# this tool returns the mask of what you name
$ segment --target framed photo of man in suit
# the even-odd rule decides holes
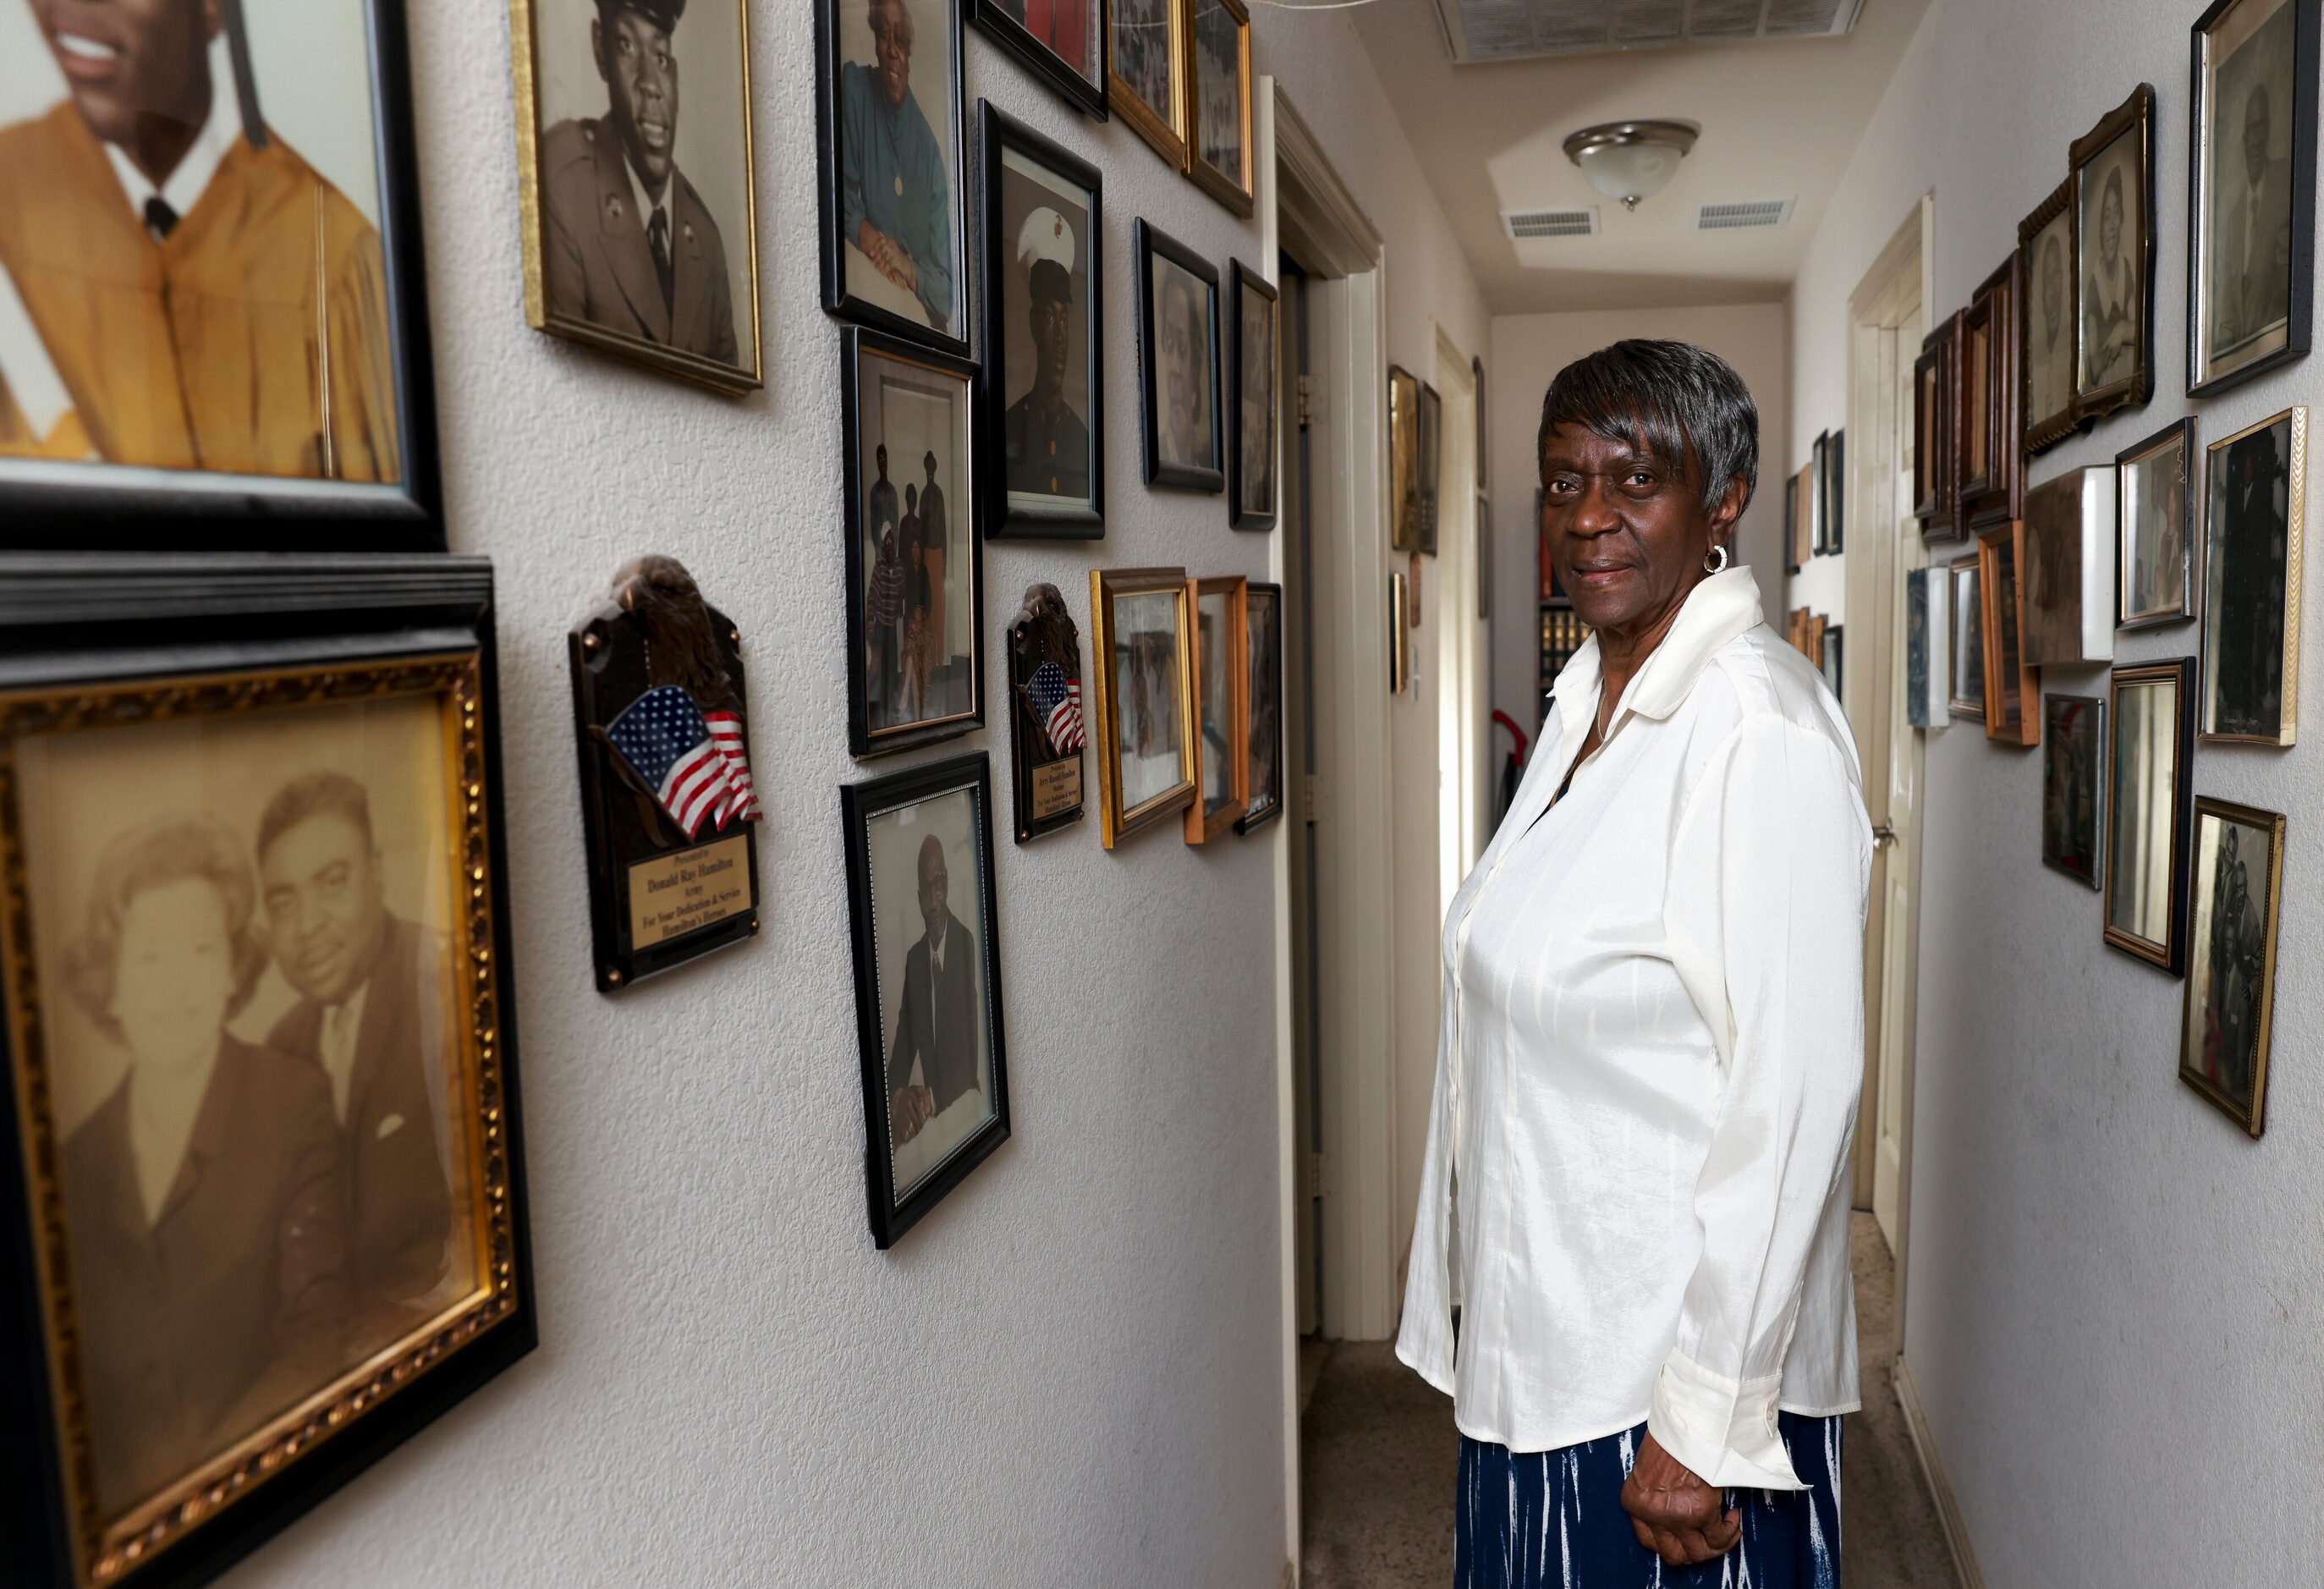
[[[730,393],[761,385],[747,22],[743,0],[515,0],[514,18],[520,183],[524,217],[526,317],[533,327]]]
[[[867,1136],[867,1186],[872,1233],[879,1249],[888,1249],[1009,1137],[1010,1132],[993,876],[989,758],[979,753],[843,788]]]
[[[95,1589],[137,1567],[134,1582],[192,1583],[243,1554],[532,1344],[500,918],[498,800],[489,779],[489,642],[293,662],[275,640],[272,663],[243,671],[109,673],[0,694],[0,964],[9,1085],[0,1097],[0,1239],[41,1283],[0,1334],[14,1359],[19,1318],[34,1322],[24,1361],[46,1361],[45,1391],[0,1434],[8,1471],[56,1475],[5,1503],[11,1583]],[[27,1533],[20,1511],[50,1492],[61,1497],[61,1520]],[[320,584],[285,566],[279,594],[327,601]],[[217,626],[248,637],[271,621],[245,611]],[[438,583],[467,578],[483,611],[490,579],[454,567]]]
[[[441,551],[444,540],[401,0],[310,5],[163,0],[101,8],[45,4],[0,5],[0,548]]]
[[[964,357],[970,340],[964,169],[965,122],[960,8],[943,0],[815,0],[817,32],[825,308],[836,316]]]
[[[2194,128],[2190,223],[2190,395],[2208,393],[2305,354],[2310,346],[2319,0],[2215,0],[2193,26],[2190,66]]]

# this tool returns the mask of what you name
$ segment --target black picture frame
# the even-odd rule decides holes
[[[1845,550],[1844,524],[1845,515],[1845,430],[1830,431],[1821,456],[1823,467],[1819,474],[1823,498],[1822,531],[1824,542],[1822,550],[1828,555],[1840,555]]]
[[[1831,541],[1829,463],[1828,450],[1831,441],[1831,431],[1820,432],[1812,445],[1812,483],[1813,494],[1812,556],[1825,556],[1833,550]]]
[[[886,1252],[1002,1145],[1010,1133],[991,817],[991,784],[989,755],[980,752],[904,769],[881,778],[841,786],[866,1137],[865,1169],[869,1223],[875,1247]],[[992,1092],[991,1118],[967,1136],[898,1203],[889,1150],[890,1105],[881,1013],[888,1002],[880,983],[873,910],[872,863],[867,824],[884,811],[961,791],[971,791],[976,806],[974,844],[983,873],[979,919]]]
[[[1206,285],[1209,296],[1207,361],[1211,457],[1222,465],[1225,455],[1221,374],[1220,338],[1222,307],[1219,273],[1214,264],[1140,217],[1133,226],[1144,481],[1150,486],[1218,493],[1225,491],[1225,469],[1165,462],[1160,447],[1161,402],[1157,317],[1159,310],[1153,287],[1153,263],[1157,257],[1174,263]]]
[[[1111,22],[1110,0],[1084,0],[1089,11],[1096,14],[1096,74],[1093,80],[1084,77],[1004,8],[1003,0],[962,0],[964,15],[1038,80],[1091,119],[1101,124],[1111,119],[1106,93],[1111,58]]]
[[[2181,417],[2116,455],[2116,491],[2115,627],[2119,631],[2194,621],[2200,610],[2200,581],[2203,561],[2200,554],[2198,506],[2202,485],[2196,420],[2192,415]],[[2180,471],[2179,550],[2181,601],[2177,607],[2135,613],[2129,609],[2128,596],[2136,560],[2132,554],[2135,531],[2130,519],[2135,510],[2128,485],[2135,471],[2161,451],[2176,447]]]
[[[1274,464],[1268,509],[1262,512],[1246,509],[1243,504],[1245,481],[1242,463],[1243,383],[1243,293],[1250,291],[1267,301],[1271,346],[1268,351],[1270,367],[1280,370],[1280,312],[1278,290],[1258,273],[1247,269],[1238,257],[1229,261],[1227,385],[1224,411],[1235,417],[1231,445],[1225,447],[1227,504],[1231,529],[1269,531],[1279,522],[1280,463]],[[1269,430],[1277,430],[1274,418],[1280,402],[1270,402]],[[1279,444],[1279,434],[1270,438],[1270,443]],[[1271,400],[1280,396],[1270,389]]]
[[[2107,790],[2111,771],[2107,729],[2107,703],[2103,697],[2048,692],[2043,697],[2043,792],[2041,806],[2041,857],[2043,864],[2098,892],[2105,886]],[[2077,778],[2086,779],[2092,802],[2089,854],[2079,854],[2072,845],[2074,814],[2061,808]],[[2061,808],[2053,812],[2053,798]]]
[[[2105,793],[2102,937],[2107,945],[2175,978],[2185,975],[2193,803],[2191,771],[2196,739],[2198,665],[2193,656],[2135,664],[2118,664],[2111,670],[2107,698],[2109,741],[2106,752],[2107,785]],[[2170,739],[2173,759],[2172,808],[2166,818],[2167,836],[2172,846],[2165,940],[2153,940],[2113,924],[2117,868],[2125,864],[2120,826],[2125,815],[2118,766],[2128,737],[2121,697],[2125,688],[2167,682],[2176,688],[2177,711]]]
[[[402,474],[401,486],[355,497],[346,492],[300,489],[314,483],[255,476],[184,472],[184,479],[143,484],[104,477],[115,472],[176,476],[180,471],[134,471],[124,467],[0,461],[0,551],[124,552],[261,551],[309,555],[444,551],[447,545],[405,0],[372,0],[366,9],[377,145],[381,238],[388,337],[398,373],[397,413]]]
[[[967,217],[970,143],[963,66],[964,48],[959,6],[946,3],[935,7],[948,22],[940,33],[948,51],[943,81],[951,97],[945,125],[954,138],[953,188],[950,209],[958,332],[939,329],[872,302],[853,291],[848,282],[847,243],[843,236],[844,157],[841,147],[842,51],[840,9],[862,0],[813,0],[817,79],[816,97],[820,214],[818,234],[823,305],[828,314],[964,360],[971,352],[969,330],[973,317],[969,254],[973,245]],[[915,51],[927,44],[916,32]]]
[[[2294,40],[2289,78],[2292,97],[2289,162],[2290,231],[2284,344],[2213,374],[2206,323],[2209,306],[2204,255],[2212,233],[2207,220],[2206,139],[2215,138],[2213,97],[2207,89],[2207,36],[2229,13],[2254,0],[2214,0],[2190,27],[2187,390],[2188,396],[2210,396],[2309,354],[2312,337],[2318,129],[2319,11],[2324,11],[2324,0],[2282,0],[2292,12]]]
[[[1799,476],[1794,476],[1786,478],[1784,484],[1784,540],[1785,570],[1787,574],[1797,574],[1801,568],[1801,564],[1794,553],[1797,539],[1793,527],[1798,522]]]
[[[977,385],[983,469],[983,522],[988,538],[1092,540],[1104,535],[1103,341],[1104,337],[1102,174],[1096,166],[982,99],[978,106],[978,210],[982,283],[982,352]],[[1011,505],[1007,468],[1008,372],[1004,273],[1013,268],[1001,220],[1003,151],[1013,150],[1088,193],[1086,387],[1089,506],[1080,509],[1041,503]]]
[[[1247,694],[1253,749],[1266,745],[1273,777],[1268,799],[1254,783],[1246,812],[1233,825],[1237,835],[1248,835],[1283,815],[1286,799],[1285,737],[1283,588],[1279,584],[1250,580],[1246,586],[1245,603],[1248,620],[1254,628],[1263,626],[1269,638],[1263,658],[1258,646],[1245,648],[1250,680]],[[1269,726],[1260,727],[1259,697],[1263,681],[1272,689],[1276,707]],[[1273,659],[1273,679],[1262,679],[1267,657]]]
[[[1843,625],[1828,625],[1823,632],[1819,670],[1834,698],[1845,705]]]
[[[850,748],[855,757],[865,758],[922,747],[980,729],[984,724],[983,541],[977,466],[979,421],[973,391],[976,367],[966,360],[879,332],[849,326],[843,332],[840,356],[844,553],[848,657]],[[960,386],[970,433],[965,453],[972,471],[969,487],[962,495],[966,511],[971,607],[969,710],[903,728],[876,731],[872,727],[865,668],[864,594],[868,576],[862,548],[867,484],[862,477],[861,371],[865,355],[910,363]]]
[[[1417,467],[1416,485],[1418,498],[1418,551],[1432,558],[1438,555],[1442,509],[1443,397],[1433,385],[1424,381],[1419,384],[1416,437]]]
[[[0,559],[0,689],[53,688],[60,679],[107,680],[420,661],[473,648],[476,660],[486,873],[492,911],[490,1014],[496,1029],[497,1083],[512,1305],[493,1323],[267,1474],[239,1497],[200,1516],[115,1582],[137,1589],[190,1589],[214,1581],[529,1353],[540,1340],[530,1253],[504,814],[493,568],[484,558],[350,553],[282,557],[181,553],[134,561],[9,557]],[[12,1033],[0,1028],[0,1067],[13,1080],[0,1094],[0,1556],[11,1584],[32,1589],[83,1589],[66,1470],[56,1436],[58,1405],[42,1321]]]

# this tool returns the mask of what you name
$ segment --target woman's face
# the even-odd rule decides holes
[[[124,914],[113,1012],[136,1062],[141,1066],[184,1064],[214,1049],[226,1021],[234,984],[233,947],[225,903],[215,885],[202,878],[184,878],[144,890],[132,898]]]
[[[2118,189],[2109,187],[2102,200],[2100,221],[2100,240],[2105,257],[2110,261],[2120,258],[2123,225],[2123,206]]]
[[[1544,525],[1554,566],[1581,620],[1591,627],[1621,633],[1658,620],[1675,609],[1704,575],[1704,560],[1713,544],[1730,532],[1736,513],[1722,503],[1718,525],[1702,513],[1700,486],[1626,444],[1573,425],[1560,425],[1545,446],[1542,467]]]

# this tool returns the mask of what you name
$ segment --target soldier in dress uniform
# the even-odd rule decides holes
[[[259,117],[254,85],[239,110],[235,84],[214,79],[209,49],[226,24],[215,0],[148,0],[137,5],[69,6],[34,0],[32,15],[69,91],[45,113],[0,129],[0,271],[14,283],[38,346],[0,348],[0,452],[181,469],[373,482],[400,479],[401,457],[381,241],[370,220]],[[33,412],[37,393],[55,404]]]
[[[1088,497],[1089,436],[1084,421],[1065,400],[1063,388],[1071,341],[1072,272],[1077,245],[1073,229],[1056,210],[1046,207],[1035,209],[1020,226],[1016,244],[1016,267],[1026,273],[1030,295],[1029,328],[1034,349],[1031,385],[1004,415],[1004,444],[1008,489],[1014,492],[1081,499]]]
[[[549,309],[558,315],[733,366],[740,359],[722,235],[698,192],[675,165],[680,73],[670,42],[687,0],[597,0],[590,33],[595,59],[610,97],[607,115],[594,120],[568,119],[550,127],[544,137],[542,169],[546,240],[545,284]]]

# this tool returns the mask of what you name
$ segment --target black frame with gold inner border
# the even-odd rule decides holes
[[[2138,664],[2116,665],[2108,679],[2106,830],[2103,852],[2105,873],[2101,922],[2103,942],[2174,977],[2185,975],[2192,816],[2191,773],[2195,745],[2197,663],[2192,656]],[[2122,851],[2121,824],[2126,815],[2116,769],[2126,742],[2121,700],[2124,688],[2167,681],[2176,688],[2177,712],[2172,732],[2172,809],[2166,816],[2171,846],[2167,941],[2158,943],[2112,925],[2116,874]]]
[[[481,558],[346,556],[288,559],[185,557],[124,568],[87,559],[30,559],[7,568],[0,595],[0,964],[5,964],[7,1131],[0,1131],[0,1248],[7,1282],[0,1313],[0,1557],[37,1589],[186,1589],[212,1581],[534,1347],[539,1335],[532,1290],[509,928],[491,567]],[[27,735],[354,703],[429,694],[442,701],[452,852],[443,858],[456,889],[455,966],[469,1020],[461,1039],[480,1289],[107,1525],[94,1505],[87,1412],[82,1404],[42,1019],[43,970],[32,959],[14,742]]]
[[[2199,615],[2203,560],[2198,554],[2202,485],[2197,451],[2197,420],[2186,415],[2116,455],[2116,502],[2115,626],[2120,631],[2190,621]],[[2135,532],[2130,522],[2132,509],[2124,481],[2152,457],[2175,445],[2180,448],[2181,478],[2181,569],[2183,599],[2179,609],[2131,614],[2126,609],[2126,594],[2135,564],[2131,542]]]
[[[2190,845],[2200,844],[2205,816],[2270,833],[2264,908],[2264,946],[2252,1066],[2252,1095],[2249,1110],[2192,1064],[2187,1043],[2193,1021],[2196,982],[2191,967],[2183,981],[2178,1075],[2181,1080],[2255,1140],[2263,1135],[2272,1035],[2273,1003],[2277,966],[2282,856],[2287,823],[2285,816],[2204,795],[2194,799]],[[2190,934],[2193,901],[2190,900]]]

